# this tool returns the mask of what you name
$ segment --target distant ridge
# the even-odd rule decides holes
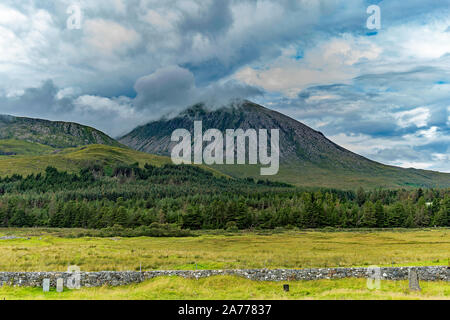
[[[17,117],[9,115],[0,115],[0,140],[11,140],[11,139],[37,143],[55,148],[64,148],[75,147],[94,144],[101,144],[111,146],[122,146],[117,141],[100,131],[90,127],[71,122],[53,121],[22,117]]]

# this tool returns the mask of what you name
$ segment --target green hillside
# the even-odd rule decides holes
[[[163,165],[172,163],[170,158],[162,156],[148,154],[127,148],[107,146],[105,145],[89,145],[81,147],[64,149],[55,153],[54,149],[51,154],[31,155],[26,155],[24,150],[21,155],[11,156],[0,156],[0,176],[10,176],[13,174],[28,175],[28,174],[44,172],[47,167],[51,166],[63,171],[73,172],[77,172],[82,168],[95,164],[99,164],[103,166],[114,166],[118,164],[128,164],[139,163],[141,167],[147,163],[158,167]],[[17,146],[26,145],[30,151],[41,152],[48,149],[37,144],[27,143],[23,144],[17,144]],[[218,176],[225,176],[225,175],[211,168],[200,166]],[[0,148],[7,142],[0,140]],[[13,150],[19,151],[19,147]]]
[[[49,146],[38,143],[34,143],[26,141],[19,140],[13,139],[6,140],[0,140],[0,156],[25,155],[36,155],[49,154],[58,151],[53,148]]]
[[[5,115],[0,115],[0,139],[5,140],[17,140],[37,143],[59,149],[63,148],[74,147],[92,144],[101,144],[113,146],[122,146],[118,142],[104,133],[93,128],[75,123],[28,118]]]
[[[269,180],[285,182],[298,186],[311,187],[321,187],[348,190],[354,189],[360,186],[369,189],[384,188],[382,189],[403,188],[446,188],[450,187],[450,174],[431,171],[414,169],[407,169],[380,164],[376,164],[371,168],[367,168],[367,170],[338,170],[327,167],[321,167],[312,165],[295,163],[281,163],[278,174],[274,176],[264,176]],[[243,178],[248,177],[258,177],[260,173],[260,165],[216,165],[211,167],[230,176]]]
[[[170,158],[142,153],[134,150],[116,147],[101,145],[90,145],[88,146],[66,149],[54,154],[48,154],[32,156],[25,155],[11,156],[0,156],[0,176],[16,174],[27,175],[27,174],[43,172],[47,166],[52,166],[60,170],[72,172],[78,171],[81,168],[95,163],[104,165],[129,164],[138,162],[142,165],[148,163],[156,166],[160,166],[171,162]],[[35,145],[34,148],[38,149],[40,145]]]

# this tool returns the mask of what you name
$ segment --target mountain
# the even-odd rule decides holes
[[[39,151],[49,151],[48,147],[58,149],[94,144],[102,144],[112,146],[121,146],[118,142],[104,133],[93,128],[70,122],[53,121],[4,115],[0,115],[0,140],[9,141],[5,146],[0,143],[0,153],[5,153],[4,149],[10,147],[10,152],[5,154],[14,154],[16,149],[20,151],[28,143],[39,144],[34,146],[34,150],[43,149]]]
[[[211,128],[220,129],[223,133],[227,129],[280,129],[280,169],[278,175],[263,177],[303,186],[343,188],[354,188],[360,186],[372,188],[379,187],[391,188],[396,187],[450,187],[450,174],[414,169],[406,169],[382,164],[368,159],[343,148],[329,140],[321,133],[287,116],[251,102],[245,101],[223,108],[210,110],[202,104],[195,105],[174,118],[155,121],[139,127],[119,139],[120,142],[136,150],[154,154],[169,156],[173,147],[177,143],[171,142],[171,135],[174,130],[184,128],[193,133],[193,124],[195,120],[203,120],[203,131]],[[259,178],[259,165],[214,165],[213,167],[229,175],[239,177],[252,177]]]

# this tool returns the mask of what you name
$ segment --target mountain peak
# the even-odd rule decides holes
[[[219,108],[208,107],[204,104],[197,104],[187,109],[172,119],[163,119],[151,122],[132,131],[118,140],[132,148],[144,152],[169,156],[176,143],[171,141],[171,135],[174,130],[183,128],[193,133],[194,121],[201,120],[203,125],[203,130],[212,129],[217,129],[223,132],[228,129],[268,129],[279,129],[280,137],[280,174],[272,178],[299,185],[330,186],[341,187],[345,185],[352,187],[363,185],[382,187],[422,185],[424,186],[449,185],[449,175],[417,170],[408,171],[405,169],[383,165],[356,154],[332,142],[321,133],[285,115],[249,101],[244,100]],[[255,176],[257,171],[252,166],[238,165],[216,165],[217,169],[229,175],[241,176]]]

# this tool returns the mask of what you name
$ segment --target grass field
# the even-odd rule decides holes
[[[41,288],[16,288],[6,287],[0,288],[0,300],[61,299],[92,300],[97,299],[130,300],[209,300],[213,299],[226,300],[269,300],[300,299],[397,299],[450,299],[450,282],[420,282],[422,292],[409,292],[407,281],[381,281],[380,289],[374,290],[369,290],[365,279],[321,280],[313,281],[277,282],[260,282],[229,276],[218,276],[198,280],[192,279],[185,279],[177,277],[167,277],[157,278],[138,284],[119,287],[83,288],[79,290],[66,290],[62,293],[57,293],[54,289],[48,293],[43,293]],[[283,292],[282,284],[290,284],[290,292]]]
[[[68,265],[78,265],[82,271],[126,271],[138,270],[141,263],[143,270],[170,269],[219,269],[272,268],[343,267],[376,265],[383,266],[393,265],[398,266],[448,265],[450,255],[450,229],[409,230],[364,232],[345,232],[295,231],[278,234],[264,235],[253,233],[247,233],[228,235],[201,234],[197,237],[177,238],[67,238],[78,230],[45,229],[0,229],[0,237],[15,235],[26,239],[0,240],[0,271],[65,271]]]

